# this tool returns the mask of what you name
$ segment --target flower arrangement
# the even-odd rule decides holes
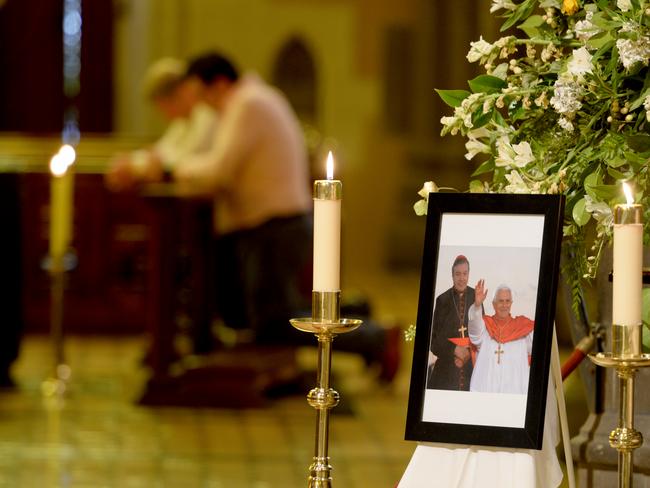
[[[442,117],[442,134],[460,134],[466,137],[466,159],[479,161],[469,184],[469,192],[562,193],[567,196],[564,228],[564,242],[574,255],[565,271],[571,280],[576,300],[581,285],[595,276],[602,251],[612,237],[612,206],[624,200],[620,183],[627,180],[633,186],[636,200],[649,209],[650,198],[646,191],[649,182],[650,138],[650,2],[645,0],[522,0],[493,0],[490,12],[497,12],[505,19],[500,31],[517,32],[519,36],[507,35],[491,43],[481,38],[472,44],[466,59],[482,66],[485,73],[468,82],[470,90],[437,90],[441,99],[454,109],[451,115]],[[427,185],[420,193],[425,198],[414,206],[417,213],[426,212]]]

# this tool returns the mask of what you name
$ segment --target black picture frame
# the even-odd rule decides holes
[[[499,447],[541,449],[542,445],[560,258],[564,197],[559,195],[468,194],[452,193],[431,193],[429,197],[420,285],[418,309],[405,434],[405,440]],[[521,294],[521,305],[531,312],[521,314],[531,316],[534,309],[534,326],[528,360],[530,369],[526,395],[427,388],[427,379],[438,363],[430,370],[434,312],[437,297],[445,290],[452,289],[452,264],[459,255],[467,257],[469,264],[469,282],[472,287],[482,274],[492,276],[491,283],[486,279],[488,297],[483,303],[485,315],[492,310],[492,294],[489,290],[499,284],[495,282],[500,273],[504,276],[499,282],[512,282],[520,284],[512,286],[513,308]],[[471,374],[477,376],[476,382],[468,381],[478,389],[481,376],[475,366]],[[522,287],[519,294],[516,286]],[[487,345],[484,349],[487,358]]]

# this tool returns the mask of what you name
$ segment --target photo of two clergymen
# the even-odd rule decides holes
[[[426,388],[423,420],[522,427],[525,416],[538,294],[542,246],[543,218],[524,216],[520,218],[493,216],[496,227],[481,229],[485,216],[468,220],[469,228],[454,219],[446,227],[444,218],[436,262],[429,350],[426,360]],[[491,402],[501,414],[497,417],[474,417],[475,408],[467,407],[478,402]]]

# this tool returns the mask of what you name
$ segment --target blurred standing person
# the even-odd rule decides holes
[[[217,121],[216,112],[206,104],[200,103],[197,84],[186,82],[187,63],[173,58],[162,58],[150,66],[142,83],[142,90],[146,99],[150,101],[169,124],[165,132],[151,147],[142,149],[126,154],[120,154],[115,157],[106,175],[107,186],[114,191],[128,190],[140,182],[162,181],[165,173],[170,173],[174,166],[191,154],[207,150],[211,145]]]

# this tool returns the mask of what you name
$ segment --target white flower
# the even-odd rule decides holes
[[[613,217],[611,207],[607,203],[594,201],[589,195],[585,195],[585,210],[590,213],[600,223],[609,226],[613,221]]]
[[[646,118],[649,122],[650,120],[650,95],[648,95],[644,100],[644,108],[646,111]]]
[[[505,186],[505,190],[509,193],[523,194],[527,194],[531,193],[531,189],[527,185],[521,177],[518,171],[515,170],[505,175],[505,177],[509,184]]]
[[[496,11],[501,9],[510,10],[515,10],[517,6],[515,3],[510,0],[493,0],[493,1],[492,5],[490,9],[490,13],[492,13]]]
[[[596,25],[592,23],[593,13],[594,12],[588,11],[584,20],[576,22],[574,30],[578,39],[585,41],[602,31]]]
[[[540,55],[541,60],[545,62],[547,62],[551,60],[553,56],[557,51],[557,48],[552,44],[548,44],[542,51]]]
[[[535,98],[534,102],[536,106],[544,108],[547,108],[549,103],[547,96],[546,91],[544,91],[536,98]]]
[[[452,116],[443,116],[440,120],[441,124],[444,126],[451,126],[456,120],[456,118]]]
[[[427,214],[427,209],[429,206],[429,193],[436,193],[438,190],[438,186],[432,181],[428,181],[423,184],[421,189],[418,193],[422,198],[422,200],[419,200],[413,204],[413,210],[415,211],[415,215],[421,216]]]
[[[514,162],[515,162],[515,166],[522,168],[535,160],[535,158],[532,152],[532,148],[528,142],[525,141],[518,144],[512,146],[516,154]]]
[[[481,35],[479,41],[475,41],[470,43],[471,48],[466,57],[469,62],[475,62],[479,60],[484,57],[489,56],[494,48],[494,46],[484,40]]]
[[[582,48],[574,50],[572,55],[567,65],[568,73],[575,77],[576,79],[581,80],[583,79],[585,74],[592,73],[593,66],[592,63],[592,57],[586,47],[582,47]]]
[[[497,142],[497,156],[495,159],[495,165],[501,167],[513,167],[523,168],[531,162],[535,160],[532,150],[529,143],[525,141],[512,146],[507,136],[503,136]]]
[[[628,69],[637,63],[640,62],[647,66],[650,56],[650,39],[644,36],[635,41],[628,39],[618,39],[616,42],[616,46],[619,52],[620,60],[624,67]]]
[[[487,145],[474,138],[469,138],[469,140],[465,143],[465,147],[468,152],[465,155],[465,159],[469,160],[473,159],[477,154],[482,153],[489,153],[491,148]]]
[[[581,96],[580,86],[575,81],[559,78],[554,85],[554,94],[550,101],[550,103],[557,112],[561,114],[571,114],[577,112],[582,106],[582,105],[579,99]]]
[[[418,195],[428,200],[429,194],[430,193],[434,193],[438,192],[438,188],[436,184],[432,181],[428,181],[423,184],[423,188],[418,191]]]
[[[572,122],[568,119],[563,116],[559,118],[558,123],[564,130],[568,132],[572,132],[574,131],[574,127]]]
[[[620,10],[624,12],[628,12],[631,8],[632,7],[631,2],[631,0],[617,0],[617,6]]]
[[[437,185],[432,181],[426,181],[420,191],[419,189],[418,195],[424,198],[416,202],[413,206],[416,215],[421,216],[427,214],[428,203],[429,193],[434,193],[438,191]]]
[[[621,33],[634,33],[639,31],[640,27],[638,23],[631,21],[628,20],[624,21],[622,26],[619,31]]]
[[[483,104],[483,113],[486,114],[491,110],[494,105],[495,100],[493,98],[489,98],[485,100]]]

